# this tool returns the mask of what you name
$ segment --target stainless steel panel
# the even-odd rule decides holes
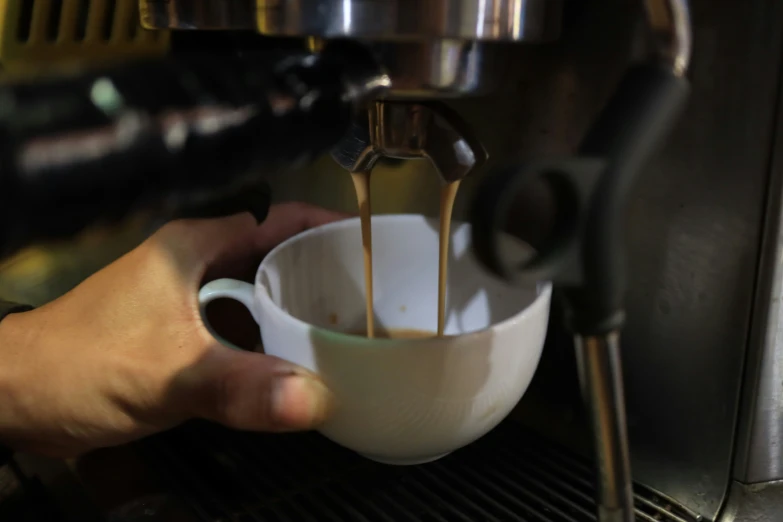
[[[760,483],[783,479],[783,301],[783,203],[783,106],[780,102],[783,97],[783,90],[778,101],[777,130],[773,148],[769,189],[758,280],[753,313],[738,435],[734,479],[746,483]]]
[[[543,41],[557,38],[563,0],[407,0],[379,2],[375,0],[230,0],[140,0],[143,24],[149,28],[204,29],[221,29],[256,28],[263,34],[281,36],[294,36],[345,37],[379,39],[439,38],[524,41]]]
[[[307,34],[328,37],[382,38],[405,38],[425,36],[441,38],[528,41],[543,41],[558,37],[560,15],[562,8],[562,0],[430,0],[426,2],[419,0],[399,0],[392,2],[379,2],[375,0],[298,0],[294,1],[258,0],[258,27],[262,34],[279,35],[296,35]]]
[[[745,347],[747,341],[768,181],[768,159],[774,131],[783,24],[783,4],[774,0],[757,0],[739,3],[692,2],[695,28],[692,104],[670,144],[644,178],[631,205],[629,246],[631,254],[632,288],[628,298],[629,323],[624,338],[626,380],[630,430],[636,476],[644,482],[671,495],[708,517],[715,517],[728,484]]]
[[[783,482],[776,481],[752,485],[733,482],[730,488],[726,506],[717,522],[778,522],[783,512]]]

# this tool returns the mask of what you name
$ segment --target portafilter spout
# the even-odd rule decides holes
[[[333,159],[351,173],[370,172],[380,158],[413,159],[429,159],[444,182],[452,182],[461,180],[479,168],[489,158],[486,150],[459,116],[442,103],[418,103],[395,101],[374,101],[369,108],[367,122],[355,122],[348,134],[332,152]]]

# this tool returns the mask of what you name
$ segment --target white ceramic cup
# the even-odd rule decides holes
[[[453,223],[448,276],[446,337],[440,338],[398,339],[370,339],[341,332],[364,331],[365,322],[364,271],[359,218],[355,218],[311,229],[279,245],[261,262],[254,285],[226,278],[208,283],[200,290],[201,313],[210,301],[228,297],[244,304],[259,324],[265,353],[287,360],[318,373],[336,397],[336,408],[329,420],[319,430],[324,436],[373,460],[391,464],[415,464],[435,460],[482,437],[506,417],[524,394],[539,362],[547,327],[552,285],[546,284],[525,288],[511,287],[484,272],[470,251],[470,225]],[[438,222],[419,215],[382,215],[373,217],[374,289],[376,328],[436,331],[438,279]],[[525,246],[514,242],[520,253]]]

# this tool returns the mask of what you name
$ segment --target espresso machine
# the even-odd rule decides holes
[[[752,0],[730,10],[702,0],[573,2],[552,0],[455,1],[301,0],[139,0],[140,41],[156,52],[171,40],[168,56],[156,58],[121,53],[120,42],[107,38],[99,67],[53,79],[27,79],[5,90],[2,151],[3,247],[8,253],[34,241],[66,237],[99,220],[117,221],[138,209],[169,217],[252,209],[260,220],[274,194],[323,184],[351,172],[394,168],[398,160],[429,159],[442,182],[463,179],[472,189],[462,214],[473,223],[475,252],[489,270],[509,280],[554,280],[560,291],[544,355],[533,385],[510,419],[481,441],[432,466],[390,470],[366,463],[313,435],[273,436],[230,433],[210,425],[187,426],[139,444],[139,451],[198,520],[455,520],[630,521],[774,520],[783,508],[779,443],[778,317],[780,195],[777,70],[783,47],[783,8],[773,1]],[[535,259],[506,260],[494,244],[499,232],[517,234],[538,249]],[[85,2],[85,26],[129,7],[120,0]],[[50,20],[57,3],[38,1],[18,10],[19,20]],[[296,177],[311,161],[319,161],[320,175]],[[43,122],[31,108],[44,106],[55,116]],[[384,183],[403,185],[390,173]],[[140,506],[155,512],[155,499]]]

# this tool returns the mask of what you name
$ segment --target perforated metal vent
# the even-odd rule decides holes
[[[52,63],[69,62],[87,63],[126,59],[130,56],[162,53],[168,49],[169,33],[165,31],[151,31],[141,28],[137,0],[8,0],[0,3],[0,63],[6,70],[26,72],[39,69]]]
[[[591,467],[589,463],[558,448],[512,423],[502,425],[480,441],[435,463],[412,467],[385,466],[368,461],[315,434],[269,435],[235,433],[213,425],[199,423],[147,441],[143,446],[149,458],[200,519],[206,522],[284,521],[339,522],[473,522],[477,521],[586,522],[595,520]],[[637,520],[647,522],[695,522],[700,518],[673,502],[642,487],[636,487]]]

